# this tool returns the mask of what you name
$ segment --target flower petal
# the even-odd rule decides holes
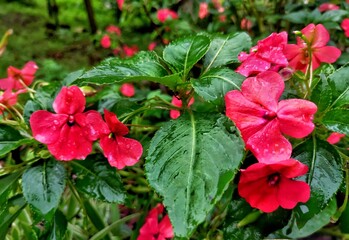
[[[284,89],[284,82],[282,78],[278,73],[270,71],[266,71],[259,74],[255,77],[251,77],[246,79],[243,83],[241,87],[242,94],[248,99],[253,102],[259,104],[272,111],[276,112],[277,106],[278,101],[281,96]]]
[[[261,72],[263,72],[267,70],[271,67],[271,63],[261,58],[260,58],[255,55],[250,54],[250,55],[246,60],[242,62],[238,68],[235,71],[246,77],[257,74]]]
[[[48,149],[55,158],[59,160],[67,161],[75,159],[85,159],[88,154],[92,151],[92,141],[88,140],[84,133],[83,129],[79,125],[75,124],[71,126],[64,124],[61,130],[59,140],[54,143],[48,145]]]
[[[280,128],[281,132],[290,136],[297,138],[302,138],[308,135],[313,131],[314,127],[313,121],[314,115],[317,110],[317,106],[313,103],[309,101],[301,99],[289,99],[287,100],[283,100],[279,102],[277,117],[279,120]]]
[[[282,135],[279,128],[279,124],[277,119],[274,119],[264,126],[261,130],[257,132],[249,138],[246,144],[246,148],[250,150],[255,156],[259,162],[268,163],[274,163],[283,160],[289,159],[291,155],[292,150],[292,146],[288,140]]]
[[[103,135],[107,135],[111,132],[108,127],[108,125],[104,122],[100,113],[96,111],[92,110],[91,110],[84,113],[76,114],[75,117],[78,124],[81,125],[80,120],[78,117],[79,115],[83,115],[84,119],[84,124],[83,128],[85,136],[87,136],[89,140],[94,141],[98,139]]]
[[[341,53],[341,52],[338,48],[331,46],[327,46],[323,47],[314,49],[313,56],[317,58],[320,62],[330,63],[334,63],[340,57]]]
[[[100,144],[101,148],[103,149],[104,155],[108,160],[110,165],[120,169],[124,168],[126,166],[131,166],[137,163],[142,155],[143,149],[141,144],[136,140],[119,136],[114,136],[115,138],[107,136],[101,137]]]
[[[312,44],[312,48],[317,48],[325,46],[329,41],[330,40],[330,36],[328,31],[322,24],[318,24],[315,26],[313,38],[311,42]]]
[[[53,103],[53,108],[56,113],[61,113],[71,115],[73,115],[77,113],[82,113],[84,110],[86,102],[85,98],[82,91],[76,86],[75,86],[68,87],[63,87],[56,97]]]
[[[277,197],[278,197],[278,201],[283,208],[288,209],[292,209],[296,206],[298,202],[302,202],[304,203],[308,201],[310,197],[310,186],[305,182],[301,181],[297,181],[282,177],[280,182]]]
[[[301,176],[307,173],[308,169],[308,166],[302,163],[295,159],[290,158],[290,159],[277,162],[273,164],[269,164],[270,169],[272,169],[271,171],[275,172],[279,172],[282,176],[289,178],[293,178]]]
[[[115,114],[111,112],[106,109],[104,109],[104,117],[107,124],[111,132],[118,136],[123,136],[128,134],[129,132],[127,126],[120,122]]]
[[[288,62],[283,52],[284,47],[287,43],[287,32],[283,31],[285,32],[277,33],[273,33],[265,39],[258,41],[258,50],[257,55],[266,60],[272,63],[285,66],[289,63]]]
[[[168,215],[167,215],[163,217],[163,218],[159,224],[159,233],[165,238],[173,238],[174,236],[173,228]]]
[[[35,112],[30,116],[30,120],[29,120],[33,135],[34,138],[38,141],[45,144],[52,144],[56,142],[57,142],[60,137],[60,133],[62,128],[64,124],[66,124],[68,117],[68,115],[60,114],[54,114],[50,112],[44,110],[40,110]]]

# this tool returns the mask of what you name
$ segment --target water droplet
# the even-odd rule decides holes
[[[55,120],[53,121],[54,125],[58,125],[59,123],[59,121],[57,120]]]

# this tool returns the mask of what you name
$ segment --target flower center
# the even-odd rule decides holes
[[[280,181],[280,175],[279,173],[276,173],[269,175],[267,181],[269,186],[273,186],[278,185],[278,184]]]
[[[68,118],[68,124],[67,122],[68,126],[73,126],[74,124],[74,116],[70,115]]]
[[[267,120],[272,120],[278,115],[273,111],[267,111],[266,113],[265,111],[263,118]]]

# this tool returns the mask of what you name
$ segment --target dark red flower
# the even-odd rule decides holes
[[[347,38],[349,38],[349,18],[345,18],[345,20],[344,18],[341,24],[341,27],[344,31],[344,33]]]
[[[326,46],[330,39],[330,35],[326,29],[322,24],[314,25],[316,24],[310,24],[300,31],[306,39],[306,41],[297,36],[297,44],[290,44],[286,45],[284,52],[289,62],[289,66],[296,70],[299,70],[305,73],[311,59],[312,71],[318,68],[322,62],[328,63],[332,63],[336,61],[339,57],[341,55],[341,51],[337,48],[333,46]]]
[[[313,103],[309,101],[301,99],[289,99],[278,102],[284,89],[284,81],[280,75],[271,71],[266,71],[254,77],[247,78],[243,83],[241,87],[241,91],[235,90],[228,92],[225,97],[226,109],[226,115],[234,122],[241,133],[247,149],[251,150],[259,161],[268,163],[290,158],[292,147],[288,140],[281,134],[285,134],[297,138],[303,138],[312,132],[314,128],[313,120],[313,116],[317,110],[317,106]]]
[[[319,11],[322,12],[333,10],[338,10],[340,9],[339,6],[336,5],[331,3],[322,3],[318,8]]]
[[[339,132],[333,132],[333,134],[332,132],[328,138],[327,137],[327,142],[331,144],[335,144],[339,142],[341,139],[341,138],[345,137],[345,134],[337,133]]]
[[[83,112],[85,107],[85,98],[81,90],[76,86],[72,86],[70,87],[63,87],[53,102],[53,108],[56,114],[44,110],[40,110],[33,113],[30,118],[30,125],[35,139],[40,142],[46,144],[51,154],[57,159],[67,161],[75,159],[84,159],[92,151],[92,142],[98,138],[100,133],[99,127],[104,123],[102,117],[98,112],[94,111]]]
[[[273,212],[280,206],[286,209],[293,209],[299,201],[304,203],[308,201],[310,197],[310,186],[305,182],[291,179],[303,175],[308,171],[308,166],[294,159],[288,159],[290,160],[279,161],[273,164],[257,163],[250,166],[246,170],[241,170],[240,180],[238,184],[238,189],[239,195],[245,199],[251,206],[267,213]]]
[[[287,43],[287,32],[282,32],[280,33],[273,33],[265,39],[258,41],[257,46],[252,47],[250,50],[250,54],[243,52],[239,54],[238,58],[241,64],[236,71],[242,75],[247,77],[253,75],[269,70],[278,71],[282,67],[287,67],[288,63],[283,51]]]
[[[105,109],[104,110],[104,118],[107,123],[100,126],[100,132],[102,132],[100,139],[100,145],[103,151],[104,155],[108,160],[110,165],[120,169],[124,168],[126,166],[131,166],[137,163],[142,155],[143,149],[141,144],[136,140],[129,138],[124,137],[129,131],[127,127],[117,119],[117,116],[113,113]]]
[[[180,107],[181,109],[182,105],[182,99],[181,101],[178,97],[174,96],[173,95],[171,103],[175,106]],[[170,118],[173,119],[177,119],[180,115],[180,111],[178,110],[170,110]],[[192,105],[194,102],[194,98],[192,98],[189,100],[188,107]]]
[[[35,77],[36,76],[34,76],[38,68],[38,66],[33,61],[29,61],[21,70],[11,66],[7,68],[8,77],[4,79],[0,79],[0,89],[5,90],[9,89],[12,90],[17,90],[25,88],[25,87],[30,85],[33,81]]]
[[[141,228],[140,230],[140,234],[137,239],[138,240],[163,240],[171,238],[175,237],[174,236],[173,229],[169,218],[166,214],[159,223],[158,217],[163,213],[164,208],[162,204],[159,204],[149,212],[147,216],[144,224]]]
[[[159,9],[157,13],[157,17],[160,22],[164,23],[166,20],[171,19],[177,19],[178,17],[178,16],[176,12],[167,8],[162,8],[164,9]]]
[[[120,90],[120,91],[122,95],[127,97],[131,97],[135,95],[135,89],[132,83],[125,83],[121,85]]]

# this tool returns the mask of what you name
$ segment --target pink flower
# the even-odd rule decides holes
[[[318,7],[318,9],[321,13],[322,12],[333,10],[338,10],[340,9],[339,6],[336,5],[331,3],[324,3],[322,4]]]
[[[339,142],[341,139],[341,138],[345,137],[345,134],[337,133],[339,132],[333,132],[333,134],[332,132],[328,138],[327,137],[327,142],[331,144],[335,144]]]
[[[134,84],[129,83],[125,83],[121,85],[120,90],[120,91],[122,95],[127,97],[131,97],[135,95],[135,89],[133,85]]]
[[[289,64],[283,52],[283,50],[287,43],[287,32],[282,32],[280,33],[273,33],[265,39],[258,41],[257,46],[252,47],[250,50],[250,54],[243,52],[239,54],[238,58],[241,64],[236,71],[246,77],[260,73],[269,70],[278,71],[280,67],[285,67]]]
[[[139,50],[137,46],[136,45],[130,46],[124,45],[123,48],[123,50],[126,56],[130,57],[136,54]]]
[[[159,9],[157,13],[157,17],[160,22],[164,23],[166,20],[171,19],[178,19],[178,17],[177,13],[172,10],[165,8],[161,9]]]
[[[101,39],[100,43],[103,48],[109,48],[111,45],[111,40],[109,36],[110,35],[105,34]]]
[[[126,166],[131,166],[137,163],[142,155],[143,151],[142,145],[136,140],[129,138],[124,137],[129,131],[127,127],[122,123],[118,119],[115,114],[104,109],[104,118],[107,124],[100,125],[100,131],[102,132],[100,138],[100,145],[103,151],[104,155],[108,160],[110,165],[120,169],[124,168]]]
[[[21,93],[25,92],[25,90],[23,89],[16,92],[12,92],[12,90],[8,89],[9,90],[5,90],[0,96],[0,115],[3,114],[4,110],[9,107],[14,106],[17,102],[17,96]]]
[[[226,115],[234,122],[241,133],[247,149],[251,150],[259,162],[270,163],[284,159],[290,159],[292,148],[290,142],[281,134],[285,134],[295,138],[303,138],[312,132],[314,128],[313,117],[318,107],[313,103],[309,101],[301,99],[289,99],[278,102],[284,89],[284,81],[280,75],[271,71],[266,71],[254,77],[247,78],[243,83],[241,87],[241,91],[235,90],[228,92],[225,97],[226,109]]]
[[[156,42],[151,42],[148,46],[148,50],[150,51],[154,50],[157,44]]]
[[[4,79],[0,79],[0,89],[5,90],[16,90],[23,89],[26,87],[24,86],[29,86],[33,81],[35,77],[34,75],[38,69],[38,67],[35,62],[32,61],[28,61],[21,70],[11,66],[7,68],[8,77]]]
[[[318,68],[322,62],[328,63],[332,63],[336,61],[339,57],[341,55],[341,51],[337,48],[332,46],[326,46],[330,39],[329,34],[325,27],[321,24],[316,25],[310,24],[300,31],[305,37],[307,41],[306,42],[298,36],[297,38],[297,44],[288,44],[285,48],[284,52],[289,62],[289,66],[296,70],[299,70],[305,73],[308,65],[310,64],[310,60],[309,56],[312,55],[311,61],[312,67],[312,71]],[[307,50],[310,48],[311,53]]]
[[[273,212],[280,206],[286,209],[292,209],[300,202],[304,203],[308,201],[310,197],[310,188],[308,184],[302,181],[298,181],[291,179],[303,175],[309,170],[307,166],[294,159],[288,159],[290,160],[279,161],[273,164],[257,163],[250,166],[246,169],[241,171],[240,180],[238,184],[238,189],[239,195],[245,199],[251,206],[267,213]]]
[[[156,207],[151,210],[147,216],[144,224],[141,228],[140,230],[140,234],[137,239],[138,240],[163,240],[174,237],[174,234],[172,226],[169,218],[166,214],[159,223],[158,217],[163,213],[164,208],[162,204],[158,204]]]
[[[182,106],[182,100],[181,100],[175,96],[173,96],[172,99],[171,103],[175,106],[179,107],[180,109]],[[180,115],[180,111],[178,110],[170,110],[170,118],[173,119],[177,119]],[[192,105],[194,102],[194,98],[192,98],[189,100],[188,107]]]
[[[201,19],[203,19],[209,15],[208,8],[208,4],[205,2],[201,2],[199,6],[199,10],[198,17]]]
[[[345,36],[348,38],[349,38],[349,18],[345,18],[345,20],[344,18],[341,24],[341,26],[344,31]]]
[[[124,2],[124,0],[116,0],[116,2],[118,6],[119,9],[122,10]]]
[[[250,30],[252,27],[252,23],[249,19],[245,18],[244,17],[241,21],[240,26],[241,29]]]
[[[92,142],[99,137],[99,129],[103,122],[102,118],[98,112],[94,111],[83,112],[85,107],[86,100],[81,90],[76,86],[72,86],[70,87],[63,87],[53,102],[53,108],[56,114],[44,110],[40,110],[33,113],[30,118],[30,125],[35,139],[40,142],[46,144],[51,154],[57,159],[67,161],[74,159],[83,159],[92,151]]]
[[[121,36],[121,32],[120,28],[114,25],[109,25],[106,29],[107,32],[110,33],[114,33],[119,36]]]

